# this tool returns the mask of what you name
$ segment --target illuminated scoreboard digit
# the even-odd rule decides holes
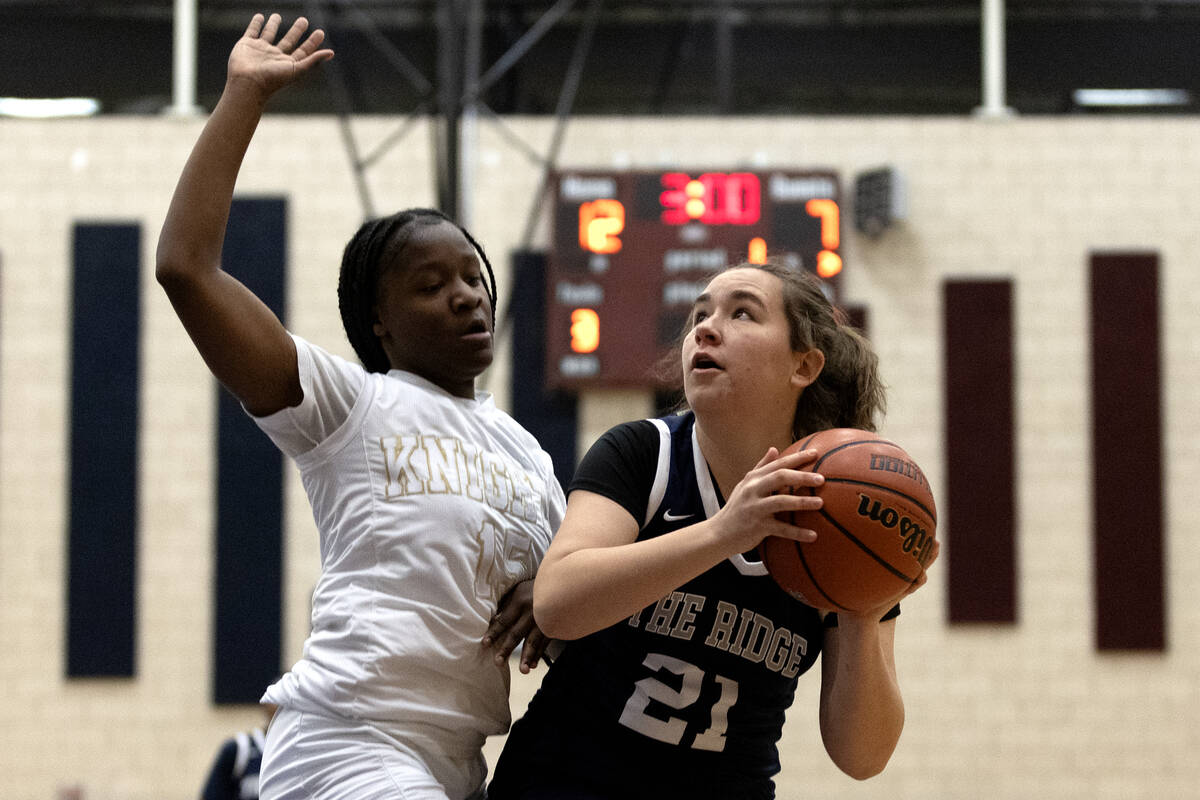
[[[838,302],[842,269],[839,179],[832,171],[637,172],[562,171],[552,175],[553,209],[552,243],[547,261],[546,380],[550,388],[580,389],[592,387],[659,387],[656,365],[677,341],[693,302],[712,273],[729,264],[780,260],[819,275],[832,301]]]

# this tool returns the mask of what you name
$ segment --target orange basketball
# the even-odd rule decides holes
[[[900,446],[874,433],[860,429],[841,428],[821,431],[794,443],[784,453],[816,448],[819,457],[808,468],[823,475],[826,481],[819,488],[803,487],[795,491],[819,495],[824,500],[822,509],[789,514],[792,524],[817,531],[815,542],[803,543],[777,537],[767,537],[762,544],[763,561],[776,582],[793,597],[815,608],[832,611],[864,611],[878,606],[911,586],[922,574],[933,555],[937,519],[933,493],[921,469]]]

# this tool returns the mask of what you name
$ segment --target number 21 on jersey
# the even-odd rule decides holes
[[[651,716],[645,712],[652,700],[678,711],[691,710],[691,717],[704,710],[694,707],[701,695],[705,674],[701,668],[665,654],[649,653],[642,664],[658,674],[665,671],[681,677],[682,681],[678,690],[654,677],[647,677],[636,682],[634,692],[626,703],[619,722],[623,725],[648,737],[673,745],[680,744],[688,725],[687,719],[672,716],[665,720]],[[720,687],[720,694],[709,710],[710,725],[707,729],[696,735],[691,748],[719,752],[725,748],[729,709],[736,703],[739,683],[724,676],[713,674]]]

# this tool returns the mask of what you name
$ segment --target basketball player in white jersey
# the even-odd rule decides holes
[[[320,534],[322,573],[313,595],[312,629],[301,660],[262,696],[280,707],[267,734],[259,785],[263,800],[403,798],[407,800],[463,800],[483,797],[486,768],[480,749],[487,736],[508,730],[508,654],[523,637],[522,670],[534,666],[546,641],[532,625],[530,583],[563,513],[564,500],[548,456],[530,435],[474,384],[492,360],[496,295],[493,271],[482,249],[465,230],[435,210],[414,209],[364,223],[345,248],[339,283],[339,306],[357,364],[288,333],[278,318],[242,284],[221,269],[222,242],[238,170],[269,97],[332,55],[318,29],[305,38],[307,23],[299,18],[279,39],[280,17],[256,15],[230,54],[225,89],[185,165],[162,229],[156,274],[184,326],[211,371],[299,469]]]

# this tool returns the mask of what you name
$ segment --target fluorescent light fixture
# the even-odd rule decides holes
[[[1100,89],[1076,89],[1073,93],[1074,103],[1079,106],[1104,107],[1137,107],[1160,106],[1177,106],[1188,105],[1191,101],[1190,93],[1182,89]]]
[[[100,109],[100,102],[93,98],[78,97],[58,98],[32,98],[0,97],[0,116],[43,119],[48,118],[90,116],[98,113]]]

